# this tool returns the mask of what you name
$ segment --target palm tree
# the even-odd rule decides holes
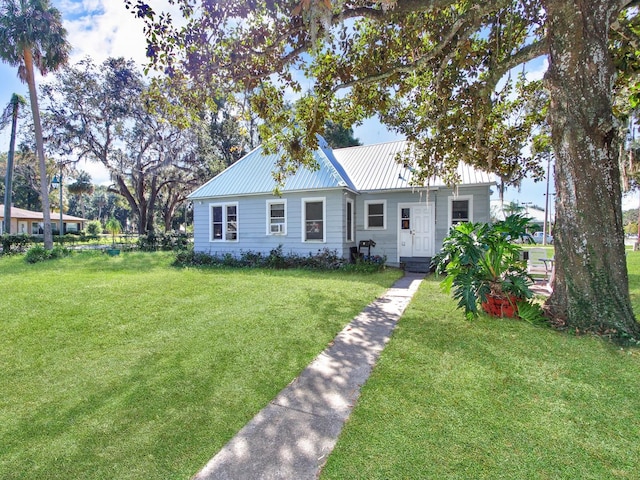
[[[63,27],[60,12],[51,6],[49,0],[0,0],[0,58],[10,65],[17,66],[19,78],[28,85],[36,140],[36,147],[39,163],[44,229],[44,249],[53,249],[53,244],[48,193],[49,187],[44,152],[44,144],[38,104],[34,72],[34,66],[44,75],[59,68],[67,62],[71,46],[66,39],[66,31]]]
[[[26,105],[26,100],[21,96],[17,94],[13,94],[11,100],[7,106],[0,119],[0,131],[9,121],[11,117],[11,127],[10,147],[8,155],[7,166],[5,177],[4,217],[4,229],[5,233],[10,234],[11,218],[12,190],[13,163],[15,150],[15,144],[17,121],[20,107]]]
[[[68,185],[67,188],[69,193],[73,195],[77,196],[80,206],[83,218],[86,218],[84,199],[85,195],[90,195],[94,193],[94,186],[91,182],[91,176],[87,172],[81,171],[77,178],[75,182]]]

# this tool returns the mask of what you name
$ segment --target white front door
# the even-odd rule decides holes
[[[398,237],[399,241],[399,257],[433,257],[435,253],[434,247],[435,241],[435,220],[433,204],[428,204],[421,203],[417,204],[399,204],[399,233]]]

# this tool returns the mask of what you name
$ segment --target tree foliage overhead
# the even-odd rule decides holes
[[[640,338],[640,329],[631,311],[622,230],[618,126],[613,114],[614,95],[631,104],[638,95],[638,1],[632,0],[488,0],[480,2],[467,0],[236,0],[212,1],[176,0],[184,19],[176,26],[169,15],[156,12],[145,0],[123,0],[136,15],[144,19],[151,66],[168,74],[184,105],[200,105],[231,92],[252,91],[252,105],[263,121],[260,133],[267,149],[285,148],[279,178],[298,165],[312,162],[310,153],[316,146],[316,136],[328,118],[347,126],[376,113],[385,123],[405,135],[412,146],[403,162],[412,165],[420,182],[436,174],[454,184],[456,168],[461,161],[497,173],[506,182],[516,183],[526,175],[541,176],[540,159],[552,149],[556,160],[556,235],[557,271],[554,292],[547,304],[550,312],[574,329],[604,332],[618,338]],[[549,64],[543,80],[528,79],[522,73],[530,62],[544,59]],[[551,149],[522,149],[546,132]],[[286,108],[292,92],[299,94],[293,109]]]
[[[516,66],[544,54],[544,14],[538,2],[491,2],[339,1],[190,2],[178,1],[188,22],[184,29],[175,27],[168,15],[156,13],[145,1],[125,2],[147,20],[148,51],[152,64],[168,73],[183,88],[184,104],[199,106],[233,88],[254,92],[253,105],[264,121],[260,136],[273,147],[285,145],[293,163],[309,161],[308,151],[316,147],[315,133],[321,132],[330,113],[335,122],[349,125],[375,114],[415,143],[414,166],[426,178],[436,173],[453,181],[458,161],[490,168],[517,183],[525,173],[544,174],[535,161],[523,156],[522,149],[535,127],[542,121],[539,83],[528,84],[516,74],[504,84],[504,76]],[[289,92],[302,92],[301,75],[314,80],[311,94],[302,95],[291,112],[285,108]],[[196,94],[200,101],[191,102]]]

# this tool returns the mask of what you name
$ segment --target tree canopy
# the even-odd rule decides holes
[[[135,220],[139,234],[154,231],[159,219],[169,230],[174,212],[194,188],[245,153],[246,139],[234,117],[221,104],[215,113],[201,111],[197,120],[188,127],[175,125],[165,119],[166,111],[157,111],[153,106],[148,84],[135,64],[122,58],[109,58],[98,66],[87,58],[74,65],[66,67],[56,74],[54,81],[43,86],[44,109],[43,114],[45,129],[51,139],[51,148],[57,154],[74,161],[82,159],[100,163],[110,172],[112,183],[109,190],[122,196],[126,201]],[[86,182],[69,185],[71,194],[74,187],[78,187],[78,192],[85,191]]]
[[[402,161],[414,167],[419,182],[427,182],[435,174],[455,184],[457,166],[461,161],[495,173],[508,182],[518,182],[525,175],[541,175],[540,150],[523,148],[547,131],[556,161],[556,233],[557,271],[554,292],[546,305],[558,322],[582,331],[594,331],[618,338],[640,338],[640,330],[630,306],[622,230],[618,125],[613,114],[614,96],[623,104],[635,101],[638,90],[639,17],[636,0],[489,0],[481,2],[462,0],[252,0],[199,1],[176,0],[184,18],[178,26],[169,15],[155,11],[145,0],[124,0],[128,7],[145,21],[150,65],[168,74],[184,105],[200,105],[231,92],[252,91],[252,105],[263,121],[260,132],[267,150],[283,147],[286,153],[279,167],[284,176],[290,167],[310,162],[310,151],[316,147],[316,136],[328,118],[348,126],[376,113],[385,123],[406,136],[413,146]],[[523,72],[533,60],[549,64],[543,79],[528,79]],[[297,94],[293,109],[286,108],[290,95]]]

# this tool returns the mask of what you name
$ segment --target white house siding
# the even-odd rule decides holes
[[[345,213],[347,196],[353,196],[342,189],[287,193],[280,198],[273,195],[261,195],[200,199],[194,201],[194,224],[200,226],[194,230],[194,251],[212,254],[232,254],[237,256],[244,252],[259,252],[266,254],[281,245],[284,254],[296,254],[304,256],[314,254],[323,249],[336,250],[339,256],[349,258],[349,247],[355,244],[347,244],[345,240]],[[238,241],[210,241],[209,216],[210,205],[219,203],[238,203]],[[325,199],[325,242],[302,242],[302,202],[304,198]],[[267,235],[267,201],[286,200],[286,235]]]

